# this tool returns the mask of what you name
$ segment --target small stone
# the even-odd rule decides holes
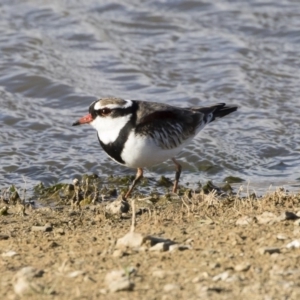
[[[84,275],[85,273],[85,271],[81,270],[78,270],[71,272],[66,276],[70,278],[75,278],[81,275]]]
[[[129,203],[121,198],[119,199],[118,199],[109,204],[106,205],[106,210],[110,213],[114,214],[118,214],[127,213],[128,212],[130,208]]]
[[[271,253],[271,258],[276,261],[278,258],[278,256],[279,258],[281,254],[279,253],[273,253],[272,255]]]
[[[169,239],[158,237],[153,236],[149,236],[145,238],[148,240],[150,240],[151,247],[152,246],[153,246],[158,243],[165,243],[169,245],[175,244],[177,243]]]
[[[103,295],[107,294],[107,290],[105,289],[101,289],[99,290],[100,294],[104,294]]]
[[[128,272],[125,272],[125,270],[116,270],[112,271],[106,275],[105,280],[106,283],[110,292],[127,291],[132,290],[134,286],[134,285],[130,280]]]
[[[124,251],[121,250],[121,249],[117,249],[113,252],[112,256],[115,257],[120,257],[124,256]]]
[[[179,250],[179,244],[174,244],[169,246],[169,251],[172,252]]]
[[[55,230],[55,234],[56,233],[60,235],[64,235],[65,233],[64,229],[62,228],[58,228]]]
[[[13,285],[15,293],[22,297],[23,296],[27,294],[31,294],[34,290],[37,293],[42,293],[43,291],[43,287],[34,281],[34,278],[43,276],[43,270],[38,270],[32,267],[25,267],[23,268],[17,272],[13,279]]]
[[[192,248],[192,246],[188,245],[172,244],[174,245],[170,245],[169,248],[169,250],[170,252],[178,250],[178,251],[191,250]]]
[[[249,270],[251,266],[251,264],[247,262],[242,262],[244,263],[239,264],[234,267],[234,270],[238,272],[244,272]]]
[[[0,240],[6,240],[10,237],[9,236],[4,234],[0,234]]]
[[[298,240],[295,240],[291,242],[286,245],[286,248],[291,249],[298,248],[296,249],[300,248],[300,239],[296,239]]]
[[[200,280],[202,280],[200,276],[196,276],[198,277],[193,278],[192,283],[198,283],[202,281]]]
[[[186,244],[191,245],[189,244],[193,244],[194,240],[193,238],[190,238],[186,240],[185,243]]]
[[[300,226],[300,219],[298,219],[294,221],[294,225],[296,226]]]
[[[300,228],[299,227],[295,227],[293,231],[293,235],[297,237],[300,236]]]
[[[192,281],[193,283],[197,283],[207,279],[210,277],[208,273],[207,272],[203,272],[198,275],[200,276],[195,277]]]
[[[9,207],[7,206],[3,206],[5,207],[0,208],[0,215],[4,215],[2,216],[8,215],[8,213]]]
[[[274,213],[268,212],[264,212],[263,214],[256,216],[256,217],[258,224],[272,224],[276,222],[277,220],[278,222],[276,215]]]
[[[223,272],[217,275],[212,278],[213,281],[223,281],[227,280],[229,276],[229,272],[228,271],[224,271],[226,272]]]
[[[139,248],[143,243],[145,239],[144,236],[139,233],[134,232],[130,232],[123,236],[123,237],[118,239],[116,245],[116,247],[117,249],[129,247],[130,248]]]
[[[156,270],[152,272],[152,276],[162,279],[166,277],[167,273],[166,271],[162,270]]]
[[[244,280],[238,275],[235,274],[229,277],[224,281],[228,282],[234,282]]]
[[[153,246],[148,250],[151,251],[156,251],[161,252],[170,250],[169,249],[169,244],[164,242],[160,243],[158,243]]]
[[[251,224],[253,222],[253,218],[248,216],[244,216],[240,217],[236,222],[236,225],[239,226],[245,226]]]
[[[296,220],[300,218],[295,214],[296,213],[285,211],[287,212],[283,212],[278,218],[278,221],[292,220]]]
[[[144,245],[138,248],[139,253],[140,252],[144,252],[148,251],[148,247],[147,247]]]
[[[45,248],[49,249],[54,248],[59,246],[59,244],[54,241],[50,241],[47,245],[47,247]]]
[[[258,251],[259,253],[263,255],[263,254],[267,254],[280,253],[280,248],[274,247],[261,247],[263,248],[259,248]]]
[[[177,291],[181,289],[180,285],[176,284],[172,284],[173,283],[169,284],[166,284],[163,288],[164,292],[168,292],[166,293],[170,292]]]
[[[44,226],[46,232],[51,231],[52,231],[52,224],[50,223],[46,223]]]
[[[2,257],[12,257],[18,255],[15,251],[8,251],[4,253],[2,253]]]
[[[211,269],[215,269],[221,267],[220,263],[216,262],[213,262],[209,263],[209,268]]]
[[[45,230],[44,226],[32,226],[31,229],[33,231],[45,231]]]
[[[219,295],[224,292],[226,292],[226,289],[222,287],[218,286],[203,286],[203,284],[196,284],[195,287],[196,292],[200,297],[196,298],[199,299],[213,299],[217,298],[212,294]],[[222,298],[224,298],[223,296]]]
[[[284,234],[278,233],[280,234],[277,234],[276,238],[279,240],[286,240],[288,237]]]
[[[52,224],[48,223],[43,226],[32,226],[31,229],[33,231],[38,231],[47,232],[52,231]]]
[[[300,209],[296,214],[300,219]]]

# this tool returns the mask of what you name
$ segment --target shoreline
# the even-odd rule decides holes
[[[197,299],[201,298],[224,299],[233,299],[248,298],[259,299],[285,297],[296,300],[300,295],[300,289],[297,283],[300,278],[299,260],[300,254],[300,220],[300,194],[293,194],[281,189],[258,198],[254,195],[242,198],[236,195],[218,195],[215,191],[194,193],[187,189],[178,195],[168,195],[152,196],[137,195],[134,202],[136,214],[134,233],[125,243],[122,238],[132,232],[132,209],[125,213],[108,211],[106,205],[92,201],[93,192],[80,201],[80,206],[60,200],[53,205],[36,208],[29,204],[0,202],[0,212],[1,231],[0,235],[1,275],[1,296],[5,299],[19,299],[19,297],[31,299],[108,299],[142,299]],[[107,188],[107,193],[113,195],[113,191]],[[52,200],[58,191],[52,191]],[[88,197],[91,203],[84,203]],[[7,207],[6,213],[3,207]]]

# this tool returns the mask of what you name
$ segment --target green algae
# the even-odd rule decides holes
[[[50,186],[46,186],[41,182],[34,187],[34,193],[38,198],[37,203],[41,205],[70,205],[76,207],[85,206],[101,202],[114,200],[125,195],[133,181],[134,177],[130,175],[122,176],[111,175],[104,178],[100,178],[94,174],[84,174],[77,179],[73,179],[72,183],[66,183],[58,182]],[[228,182],[221,187],[217,186],[210,181],[206,182],[203,186],[199,182],[199,186],[195,189],[191,189],[190,183],[179,185],[177,193],[172,193],[173,180],[164,176],[156,178],[152,177],[143,177],[138,184],[130,199],[136,199],[140,201],[145,201],[150,207],[154,205],[164,206],[171,202],[176,202],[181,203],[181,197],[188,199],[192,199],[195,195],[208,194],[213,191],[218,195],[228,195],[232,194],[233,189]],[[9,187],[9,195],[8,202],[15,204],[22,201],[15,186]]]
[[[245,181],[245,180],[239,177],[231,176],[226,176],[228,177],[224,178],[223,182],[226,182],[230,184],[235,183],[241,183]]]

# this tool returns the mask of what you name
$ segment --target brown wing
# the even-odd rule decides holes
[[[147,102],[139,102],[139,109],[137,114],[136,133],[142,135],[147,135],[153,138],[159,146],[165,149],[170,149],[178,147],[181,144],[187,139],[195,135],[197,129],[203,121],[204,114],[198,112],[157,103],[149,105]]]

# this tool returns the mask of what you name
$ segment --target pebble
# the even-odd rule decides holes
[[[297,237],[300,236],[300,228],[299,227],[295,227],[293,231],[293,235]]]
[[[9,207],[7,206],[5,206],[1,208],[0,211],[0,215],[7,215],[8,213],[8,211]]]
[[[261,247],[263,248],[259,248],[258,251],[261,254],[267,254],[280,253],[280,248],[274,247]]]
[[[275,214],[270,212],[265,211],[265,212],[260,215],[256,216],[256,217],[258,224],[272,224],[276,222],[277,220],[277,218]]]
[[[0,240],[6,240],[10,237],[9,236],[4,234],[0,234]]]
[[[153,246],[158,243],[168,243],[170,245],[175,244],[177,243],[169,239],[153,236],[149,236],[145,239],[150,240],[151,247],[152,246]]]
[[[156,270],[152,272],[152,276],[162,279],[166,277],[167,273],[166,271],[162,270]]]
[[[276,238],[279,240],[286,240],[288,237],[284,234],[280,233],[278,234],[277,234]]]
[[[275,262],[280,256],[281,258],[281,254],[279,253],[273,253],[271,256],[271,257]]]
[[[245,226],[251,224],[253,222],[253,218],[248,216],[243,216],[241,217],[237,220],[235,224],[238,226]]]
[[[78,270],[71,272],[66,276],[70,278],[75,278],[81,275],[84,275],[85,273],[85,271],[81,270]]]
[[[234,269],[235,271],[240,272],[244,272],[249,270],[251,266],[251,264],[247,262],[242,262],[244,263],[241,263],[235,266]]]
[[[230,272],[227,271],[223,272],[217,275],[212,278],[213,281],[224,281],[228,279],[229,277],[229,273]]]
[[[210,277],[208,273],[206,272],[202,272],[199,276],[195,277],[192,281],[192,283],[197,283],[209,278]]]
[[[64,235],[65,233],[64,229],[62,228],[58,228],[55,230],[55,234],[56,233],[60,235]]]
[[[191,250],[192,248],[192,246],[190,245],[174,244],[169,246],[169,250],[170,252],[178,250],[178,251]]]
[[[126,213],[128,212],[130,208],[129,203],[121,198],[114,201],[113,202],[106,205],[106,210],[111,213],[114,214],[119,214]]]
[[[148,250],[151,251],[155,251],[162,252],[167,251],[169,250],[169,246],[171,246],[167,243],[163,242],[159,243],[158,243],[153,246]]]
[[[2,252],[2,257],[12,257],[18,255],[17,252],[11,250],[3,253]]]
[[[211,297],[211,294],[214,293],[219,294],[227,290],[221,287],[215,286],[203,286],[202,284],[198,284],[194,286],[196,287],[195,288],[196,292],[197,293],[201,295],[200,299],[207,299],[209,298],[213,299],[213,297]],[[209,296],[210,294],[210,297]]]
[[[211,269],[215,269],[221,267],[220,263],[216,262],[213,262],[209,263],[209,268]]]
[[[292,212],[286,211],[287,212],[283,212],[278,218],[278,221],[291,220],[296,220],[300,218],[296,215],[296,214]]]
[[[48,232],[52,231],[52,224],[48,223],[43,226],[32,226],[31,229],[33,231],[39,231]]]
[[[152,272],[152,276],[155,277],[162,279],[166,277],[167,276],[176,274],[176,272],[172,271],[159,270],[155,270]]]
[[[134,285],[134,283],[130,281],[128,274],[129,273],[124,271],[126,270],[113,270],[106,275],[105,280],[107,286],[110,292],[127,291],[129,291],[133,289]]]
[[[186,240],[185,243],[186,244],[193,244],[194,243],[194,239],[192,238],[190,238]]]
[[[43,287],[34,281],[34,278],[43,276],[43,270],[39,270],[29,266],[23,268],[16,273],[13,279],[13,285],[15,293],[21,297],[27,294],[32,294],[33,290],[37,293],[42,293],[43,289]]]
[[[291,249],[298,248],[296,249],[300,248],[300,239],[296,239],[298,240],[295,240],[291,242],[286,245],[286,248]]]
[[[181,289],[180,285],[171,283],[170,284],[166,284],[163,288],[164,292],[170,292],[177,291]]]
[[[115,257],[123,257],[125,253],[124,252],[124,251],[120,249],[116,249],[113,253],[112,256]]]
[[[296,226],[300,226],[300,219],[298,219],[294,221],[294,225]]]
[[[142,245],[145,240],[145,238],[142,234],[134,232],[130,232],[123,236],[123,237],[118,239],[116,245],[116,247],[117,249],[129,247],[130,248],[138,248]]]

